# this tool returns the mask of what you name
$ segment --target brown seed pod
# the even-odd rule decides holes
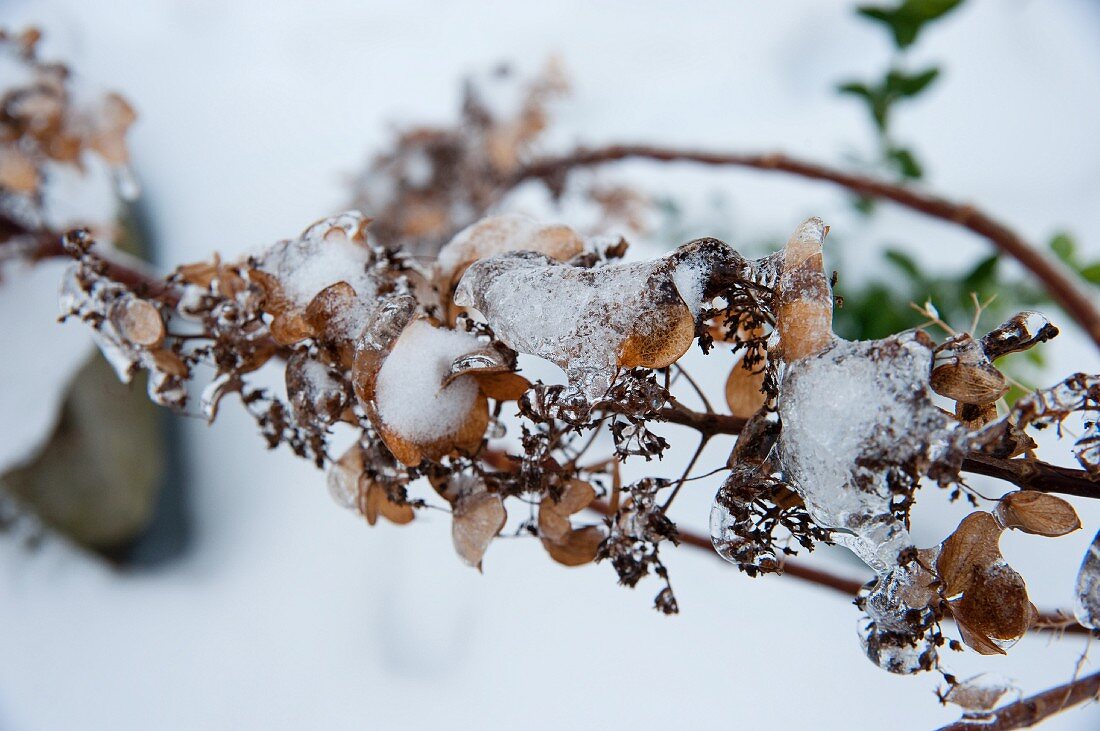
[[[962,403],[978,405],[991,403],[1002,397],[1009,390],[1005,376],[991,364],[980,344],[966,333],[950,338],[937,348],[935,352],[930,383],[933,390],[942,395]]]

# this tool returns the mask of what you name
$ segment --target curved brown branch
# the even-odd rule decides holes
[[[1100,671],[1064,684],[994,710],[987,716],[971,721],[965,718],[942,728],[938,731],[973,731],[978,728],[984,731],[1005,731],[1033,726],[1047,718],[1080,703],[1100,697]]]
[[[725,154],[637,145],[615,145],[596,149],[581,149],[569,155],[536,161],[520,170],[514,177],[512,184],[533,178],[542,179],[558,186],[569,170],[629,159],[643,159],[666,162],[683,161],[715,166],[732,166],[787,173],[809,179],[833,183],[859,195],[889,200],[929,216],[961,226],[987,239],[1001,251],[1017,260],[1039,280],[1051,296],[1082,328],[1100,348],[1100,313],[1092,299],[1062,267],[1007,226],[974,206],[955,202],[908,187],[790,157],[779,153],[757,154]]]
[[[783,562],[783,568],[780,575],[792,577],[809,583],[827,588],[853,599],[862,587],[864,582],[835,574],[789,559]],[[1056,611],[1040,611],[1031,628],[1036,631],[1045,631],[1089,635],[1091,631],[1072,620],[1067,613]],[[678,529],[677,541],[682,544],[706,551],[710,555],[721,560],[719,555],[714,549],[710,538],[690,531]],[[602,516],[609,517],[614,513],[606,502],[596,500],[587,507]]]
[[[979,454],[971,454],[963,462],[962,469],[967,472],[998,478],[1012,483],[1023,489],[1062,494],[1095,499],[1100,498],[1100,483],[1090,480],[1087,471],[1062,467],[1035,460],[1019,459],[1001,459]]]

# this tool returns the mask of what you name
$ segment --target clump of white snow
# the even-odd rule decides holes
[[[353,211],[319,221],[307,229],[298,239],[281,241],[272,246],[260,259],[259,268],[277,278],[286,297],[296,306],[303,309],[324,289],[338,282],[346,282],[353,288],[360,299],[372,299],[376,292],[376,284],[368,269],[372,255],[361,237],[367,221],[362,214]]]
[[[418,443],[426,443],[457,433],[475,404],[479,388],[474,377],[460,376],[444,387],[442,382],[451,373],[451,364],[455,359],[480,347],[480,343],[474,336],[464,332],[433,327],[425,320],[417,320],[407,326],[384,361],[377,378],[375,400],[380,418],[387,426],[406,439]]]

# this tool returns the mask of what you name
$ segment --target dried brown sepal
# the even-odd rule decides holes
[[[366,519],[369,525],[374,526],[380,516],[397,525],[403,525],[412,521],[415,517],[415,512],[412,506],[407,503],[399,504],[391,500],[383,486],[371,480],[364,474],[360,479],[360,510]]]
[[[410,297],[400,297],[386,303],[369,320],[356,346],[352,369],[355,394],[385,444],[399,461],[408,466],[416,466],[426,459],[435,461],[455,452],[472,454],[479,448],[489,422],[488,399],[479,385],[478,395],[457,430],[443,437],[426,441],[417,441],[401,434],[381,418],[376,403],[377,378],[387,356],[397,344],[406,328],[416,320],[417,302]],[[446,388],[450,382],[444,377],[439,389]]]
[[[179,266],[176,270],[174,276],[182,282],[200,287],[204,289],[212,289],[222,297],[233,298],[247,289],[248,283],[241,275],[239,266],[232,264],[224,264],[219,255],[215,253],[210,262],[198,262]]]
[[[981,345],[987,356],[993,360],[1009,354],[1025,350],[1055,337],[1059,334],[1058,328],[1051,324],[1047,318],[1038,312],[1024,311],[1018,313],[982,338]]]
[[[457,452],[469,454],[475,453],[479,447],[489,422],[488,404],[485,394],[479,392],[478,396],[457,432],[442,438],[426,442],[419,442],[406,438],[387,425],[380,418],[374,423],[386,445],[398,460],[408,466],[416,466],[426,459],[436,461],[443,457]]]
[[[935,352],[930,382],[931,388],[940,394],[964,404],[982,405],[995,402],[1008,391],[1007,379],[990,361],[980,344],[967,333],[962,333],[951,338],[939,346]]]
[[[747,419],[751,417],[765,404],[767,397],[763,390],[763,385],[766,373],[765,365],[761,364],[754,368],[746,368],[743,362],[739,362],[732,367],[725,385],[726,401],[732,415]]]
[[[416,513],[409,503],[400,504],[391,500],[384,487],[371,479],[367,473],[363,449],[359,444],[354,444],[330,467],[327,478],[329,491],[334,500],[343,507],[360,512],[366,519],[369,525],[375,525],[379,516],[399,525],[408,523],[414,519]]]
[[[311,300],[304,313],[304,320],[314,338],[330,345],[344,367],[350,367],[354,356],[355,343],[364,324],[355,318],[356,291],[348,282],[338,282],[325,288]]]
[[[31,194],[36,191],[41,180],[37,167],[31,157],[18,149],[10,148],[0,148],[0,188],[19,194]]]
[[[110,310],[110,317],[113,324],[124,339],[131,343],[151,350],[159,347],[164,341],[166,332],[163,320],[156,306],[145,300],[129,295],[117,301]]]
[[[489,545],[503,527],[507,518],[505,509],[499,495],[487,492],[482,484],[481,490],[460,494],[455,503],[452,525],[452,537],[455,549],[461,559],[468,565],[480,569],[483,557]]]
[[[530,381],[516,373],[507,372],[503,373],[488,373],[476,372],[471,374],[478,382],[482,391],[488,398],[498,401],[518,401],[531,386]]]
[[[316,424],[329,425],[339,420],[350,401],[350,393],[344,378],[328,364],[304,351],[295,352],[286,362],[285,379],[287,393],[295,418],[301,425]]]
[[[286,346],[293,345],[311,336],[313,332],[306,321],[303,312],[297,310],[289,299],[284,295],[282,286],[276,277],[259,269],[249,269],[247,278],[258,286],[263,296],[263,309],[273,316],[269,326],[270,332],[277,343]]]
[[[559,500],[555,501],[551,496],[544,497],[539,506],[538,525],[540,539],[550,556],[559,563],[569,566],[577,566],[587,564],[595,559],[597,551],[605,536],[599,526],[585,526],[574,529],[570,521],[570,516],[582,510],[592,503],[596,496],[595,490],[589,483],[575,479],[569,481],[563,489]]]
[[[969,404],[961,402],[956,402],[955,414],[958,419],[967,429],[975,431],[995,421],[997,417],[996,403],[992,402],[981,404]]]
[[[184,359],[175,352],[166,348],[159,348],[151,351],[152,356],[157,369],[172,376],[179,378],[188,378],[190,375],[190,368]]]
[[[999,502],[995,511],[995,517],[1004,528],[1020,530],[1030,534],[1054,537],[1065,535],[1081,528],[1081,522],[1075,510],[1067,501],[1051,494],[1029,490],[1022,490],[1007,494]]]
[[[942,696],[942,701],[952,703],[972,713],[982,713],[993,709],[1012,687],[996,681],[984,681],[980,676],[953,684]]]
[[[633,368],[640,367],[654,369],[664,368],[673,364],[690,348],[695,336],[695,323],[689,307],[681,301],[672,302],[663,307],[660,316],[648,318],[644,326],[638,327],[624,340],[619,350],[618,365],[624,368]]]
[[[1026,633],[1032,621],[1032,608],[1023,578],[1005,562],[999,550],[999,540],[1002,529],[992,514],[978,511],[966,517],[953,534],[942,543],[936,567],[943,584],[943,594],[959,627],[963,641],[981,654],[1005,654],[1005,649]]]
[[[449,302],[450,294],[466,269],[475,261],[509,251],[535,251],[558,261],[565,262],[584,251],[584,240],[572,229],[563,225],[543,225],[523,214],[504,214],[483,219],[463,230],[440,250],[437,261],[435,279],[437,284]]]
[[[513,358],[509,358],[497,348],[488,346],[455,359],[451,366],[450,372],[443,381],[444,388],[461,376],[466,375],[474,377],[478,382],[482,391],[487,397],[500,401],[517,401],[530,387],[531,383],[514,372]]]
[[[781,269],[775,292],[775,319],[780,341],[780,351],[784,360],[789,363],[820,352],[831,343],[834,337],[832,330],[833,299],[829,278],[824,269],[822,246],[829,229],[819,217],[805,220],[788,241],[782,255]]]

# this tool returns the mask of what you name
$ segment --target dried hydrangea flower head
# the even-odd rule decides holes
[[[406,523],[434,499],[452,514],[452,543],[461,561],[480,568],[495,537],[508,530],[509,501],[524,502],[515,534],[537,536],[551,559],[569,567],[605,560],[628,587],[652,573],[665,582],[654,603],[663,613],[679,611],[659,549],[678,538],[666,509],[689,477],[694,458],[678,482],[649,476],[624,485],[618,468],[626,458],[660,458],[670,443],[652,429],[669,420],[700,431],[702,448],[715,433],[739,433],[711,513],[712,542],[720,554],[750,574],[783,571],[782,555],[826,541],[849,547],[877,574],[859,595],[861,645],[870,659],[890,672],[913,673],[937,665],[943,617],[954,616],[964,642],[980,653],[1004,653],[1035,620],[1025,584],[1000,555],[998,540],[1005,529],[1054,538],[1081,527],[1072,506],[1052,496],[1022,491],[1005,496],[991,512],[976,511],[936,547],[917,549],[908,531],[909,512],[921,480],[957,486],[964,460],[1007,460],[1033,446],[1023,429],[1100,411],[1099,377],[1081,374],[1020,399],[999,418],[992,403],[1004,390],[994,360],[1053,336],[1057,331],[1036,313],[1021,313],[985,336],[956,337],[939,346],[920,329],[868,342],[848,342],[832,334],[832,290],[822,262],[826,228],[819,218],[804,220],[781,252],[750,261],[719,240],[698,239],[652,261],[619,262],[624,245],[602,250],[564,226],[545,226],[515,214],[486,219],[455,235],[431,267],[367,239],[367,218],[349,212],[319,222],[242,263],[214,261],[182,267],[162,286],[137,292],[113,279],[84,234],[67,239],[75,261],[63,296],[66,312],[86,320],[125,378],[141,367],[152,372],[153,398],[182,409],[196,364],[213,364],[216,376],[204,391],[203,410],[212,419],[222,398],[237,393],[272,447],[282,443],[328,470],[332,496],[367,519]],[[691,412],[674,396],[672,371],[687,376],[679,359],[697,338],[705,351],[719,338],[739,354],[725,389],[732,415]],[[567,384],[529,383],[517,370],[519,353],[546,358],[566,371]],[[250,374],[277,354],[285,359],[286,400],[249,384]],[[1078,581],[1081,622],[1094,622],[1096,564],[1089,553]],[[1100,439],[1093,419],[1077,442],[1077,457],[1090,476],[1100,474]],[[336,425],[355,431],[354,445],[338,458],[329,454],[327,440]],[[603,430],[609,431],[615,454],[603,459],[584,459]],[[955,415],[933,404],[935,390],[956,400]],[[577,517],[586,508],[605,514],[602,525]]]
[[[528,80],[503,65],[468,80],[464,87],[459,119],[451,126],[419,127],[404,132],[395,140],[392,151],[374,158],[367,169],[354,182],[350,208],[370,212],[376,221],[371,233],[385,246],[418,255],[434,255],[457,232],[480,221],[508,190],[510,177],[530,156],[545,131],[552,103],[566,93],[569,86],[558,63],[552,61],[539,73]]]
[[[82,88],[65,65],[40,61],[36,50],[41,35],[33,28],[17,34],[0,28],[0,122],[0,245],[23,248],[28,255],[36,256],[35,244],[55,243],[67,227],[97,225],[104,236],[113,222],[114,211],[104,211],[94,220],[73,220],[74,197],[81,197],[102,182],[89,174],[89,167],[101,166],[114,172],[118,192],[130,197],[136,192],[128,169],[129,157],[124,137],[137,116],[129,105],[118,93],[93,94]],[[64,199],[54,188],[68,180]]]

